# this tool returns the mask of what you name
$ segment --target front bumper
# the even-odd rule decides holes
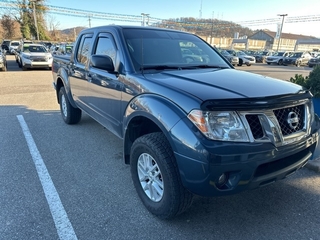
[[[290,61],[283,61],[283,65],[296,65],[297,63],[297,61],[296,60],[292,60]]]
[[[22,61],[22,65],[26,68],[51,68],[52,66],[52,59],[51,59],[47,61],[33,61],[29,59],[25,59],[25,57]]]
[[[197,195],[204,196],[220,196],[233,194],[267,185],[281,179],[285,178],[304,166],[311,157],[318,143],[319,136],[317,131],[312,134],[307,138],[281,147],[276,147],[270,143],[240,143],[209,141],[199,136],[195,137],[185,129],[183,125],[177,124],[173,130],[173,135],[177,134],[181,136],[181,132],[184,133],[179,144],[182,147],[175,150],[175,155],[183,184],[188,190]],[[224,173],[228,178],[224,185],[219,185],[219,179]],[[190,151],[186,151],[186,145],[194,149]],[[188,154],[181,154],[182,152]]]

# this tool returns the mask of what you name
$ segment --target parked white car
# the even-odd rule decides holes
[[[239,60],[238,66],[242,66],[244,64],[248,66],[250,66],[255,63],[256,63],[255,58],[255,57],[247,55],[245,52],[241,51],[229,50],[225,50],[231,54],[231,55],[236,56],[240,59]]]
[[[9,44],[9,53],[13,55],[17,49],[20,43],[20,41],[11,41]]]
[[[291,52],[277,52],[275,53],[274,54],[274,55],[266,57],[266,62],[269,66],[271,64],[275,64],[282,65],[283,63],[283,59],[291,54]]]
[[[51,69],[52,67],[52,62],[53,60],[52,55],[43,45],[39,44],[24,44],[19,50],[18,55],[19,55],[17,60],[19,67],[20,67],[24,70],[30,69],[33,68],[42,68]]]

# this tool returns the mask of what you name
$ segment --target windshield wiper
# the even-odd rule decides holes
[[[212,65],[202,64],[204,65],[193,65],[188,67],[191,68],[212,68],[227,69],[231,67],[226,66]]]
[[[171,69],[175,69],[177,70],[182,68],[178,66],[159,65],[155,65],[153,66],[142,66],[141,65],[140,70],[162,70]]]

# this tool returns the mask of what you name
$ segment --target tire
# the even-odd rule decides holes
[[[59,92],[59,96],[60,110],[62,117],[65,123],[70,124],[76,124],[80,121],[82,113],[80,109],[78,108],[74,108],[70,103],[67,95],[65,91],[64,87],[61,87]]]
[[[278,62],[278,65],[283,65],[283,60],[281,58]]]
[[[1,69],[1,71],[7,71],[7,66],[5,64]]]
[[[20,60],[18,63],[19,68],[22,68],[22,64]]]
[[[135,140],[131,148],[130,161],[132,180],[138,195],[146,208],[154,215],[161,219],[169,219],[185,211],[191,206],[193,198],[193,194],[186,190],[182,185],[177,165],[171,148],[163,133],[152,133],[142,136]]]
[[[243,61],[244,60],[240,59],[239,60],[238,66],[242,66],[243,65]]]
[[[272,63],[267,63],[269,65]]]
[[[24,66],[22,66],[22,70],[24,71],[28,70],[28,68]]]
[[[296,64],[297,67],[300,67],[301,66],[301,62],[299,60]]]

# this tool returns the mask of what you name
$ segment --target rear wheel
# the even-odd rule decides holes
[[[163,133],[151,133],[137,138],[132,146],[130,155],[131,157],[130,162],[132,179],[138,195],[147,209],[153,214],[162,219],[169,219],[183,212],[191,206],[193,198],[193,194],[186,190],[182,185],[177,165],[171,148]]]
[[[61,87],[59,92],[59,96],[60,110],[62,117],[65,123],[70,124],[75,124],[79,122],[80,121],[82,112],[81,111],[79,108],[74,108],[70,103],[67,95],[65,91],[64,87]]]
[[[278,62],[278,65],[283,65],[283,60],[281,58]]]

